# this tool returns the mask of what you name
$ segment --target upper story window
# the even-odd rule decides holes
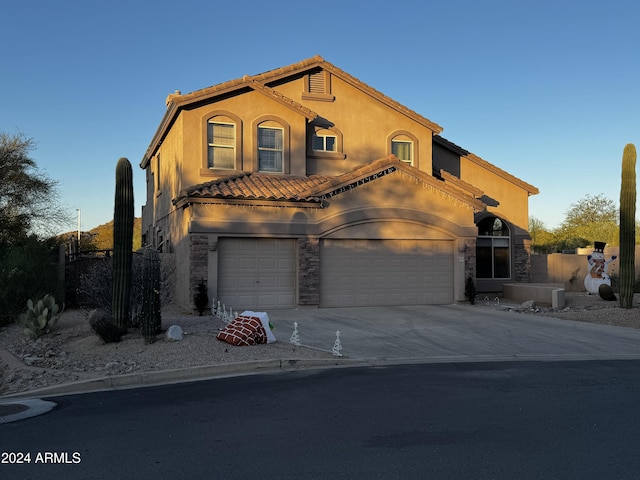
[[[400,160],[409,164],[413,164],[413,144],[411,141],[397,140],[393,139],[392,144],[391,153],[396,156]]]
[[[388,152],[394,155],[400,160],[413,166],[418,167],[419,160],[418,151],[418,140],[416,136],[407,131],[396,131],[387,138]]]
[[[312,142],[313,142],[313,151],[330,152],[337,152],[337,139],[336,135],[324,133],[325,132],[317,132],[313,134]]]
[[[210,120],[208,123],[208,164],[208,168],[234,169],[236,158],[236,128],[235,124]]]
[[[338,160],[344,159],[346,156],[343,151],[343,136],[340,130],[333,126],[329,127],[325,125],[319,125],[311,124],[307,131],[307,157],[310,158]]]
[[[284,153],[283,129],[266,126],[258,126],[258,170],[266,172],[275,172],[282,173],[284,170],[284,161],[283,163]]]
[[[156,178],[156,182],[155,188],[156,186],[156,192],[161,192],[160,175],[161,162],[160,159],[160,154],[159,152],[156,158],[156,174],[155,172]]]

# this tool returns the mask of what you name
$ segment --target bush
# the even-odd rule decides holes
[[[78,291],[78,303],[85,307],[99,310],[108,316],[112,315],[112,289],[113,265],[111,257],[94,259],[80,276]],[[141,254],[135,253],[132,259],[132,279],[130,301],[130,327],[135,328],[140,327],[143,297],[143,259]],[[161,262],[161,271],[160,300],[161,306],[170,302],[170,283],[172,279],[172,270],[168,266],[167,262]]]
[[[56,267],[58,246],[55,240],[39,240],[36,236],[31,236],[13,244],[0,247],[0,300],[0,325],[14,322],[20,313],[24,311],[24,307],[29,298],[42,298],[48,293],[54,292],[54,296],[59,296],[62,288],[58,281]]]

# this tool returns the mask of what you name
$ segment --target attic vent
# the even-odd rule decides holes
[[[309,93],[325,93],[325,75],[323,71],[313,73],[309,75]]]

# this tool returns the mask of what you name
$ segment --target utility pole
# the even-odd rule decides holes
[[[77,236],[78,246],[80,242],[81,232],[81,209],[76,209],[77,211]]]

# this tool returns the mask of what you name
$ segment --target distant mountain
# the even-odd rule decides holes
[[[89,250],[104,250],[113,249],[113,227],[114,223],[113,220],[105,224],[100,225],[88,231],[81,232],[81,245],[80,250],[84,251]],[[134,218],[133,245],[133,251],[141,248],[141,218]],[[77,232],[69,232],[59,236],[65,238],[78,235]]]

